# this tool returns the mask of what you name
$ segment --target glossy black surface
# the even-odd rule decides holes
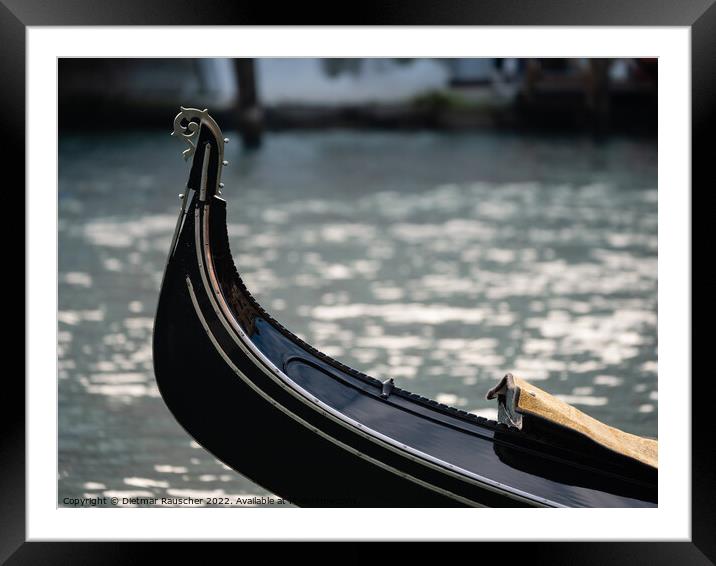
[[[258,483],[297,504],[321,506],[439,506],[472,504],[493,506],[542,505],[603,507],[656,505],[656,474],[636,473],[633,465],[587,446],[557,446],[396,389],[387,399],[381,398],[381,383],[328,358],[287,331],[257,304],[243,284],[232,261],[226,230],[226,203],[211,192],[205,205],[194,192],[176,248],[167,266],[155,327],[155,359],[157,380],[163,397],[177,418],[195,439],[227,464]],[[203,145],[211,137],[203,127],[188,187],[198,188]],[[327,406],[321,409],[312,396]]]

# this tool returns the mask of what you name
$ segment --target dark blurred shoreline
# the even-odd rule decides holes
[[[636,60],[536,59],[513,60],[491,59],[458,59],[437,63],[426,60],[395,63],[382,62],[378,72],[362,60],[189,60],[112,60],[60,59],[59,108],[59,132],[157,128],[165,129],[180,105],[208,108],[223,127],[260,137],[262,131],[345,129],[358,130],[424,130],[454,132],[481,130],[585,135],[600,138],[616,135],[657,138],[658,81],[657,62]],[[395,90],[414,68],[409,87]]]

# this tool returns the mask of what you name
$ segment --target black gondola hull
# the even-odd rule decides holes
[[[162,285],[154,332],[154,370],[161,395],[178,421],[196,441],[230,467],[274,493],[299,506],[338,507],[534,506],[647,507],[656,506],[656,472],[605,452],[559,447],[398,389],[387,393],[380,382],[328,358],[287,331],[260,307],[243,285],[231,258],[226,227],[226,203],[216,195],[218,158],[208,149],[219,140],[202,125],[189,183]]]

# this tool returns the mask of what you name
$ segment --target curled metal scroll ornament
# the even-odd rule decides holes
[[[209,112],[205,107],[203,111],[196,108],[186,108],[179,106],[179,112],[174,119],[174,130],[171,134],[179,139],[184,140],[189,147],[182,152],[185,161],[193,156],[196,149],[196,142],[199,136],[199,126],[202,124],[206,125],[212,132],[216,138],[219,152],[223,160],[224,146],[224,142],[229,140],[224,138],[218,125],[214,119],[209,115]]]
[[[189,147],[182,152],[182,156],[187,160],[195,155],[201,126],[209,129],[213,137],[212,143],[214,147],[210,150],[216,152],[218,165],[216,173],[216,182],[215,193],[219,195],[224,185],[220,182],[223,167],[228,165],[228,161],[224,161],[224,145],[230,140],[223,137],[221,130],[216,122],[209,114],[207,109],[188,108],[181,106],[180,111],[174,119],[174,129],[171,135],[186,142]]]
[[[186,108],[181,105],[180,110],[174,120],[174,129],[171,135],[183,140],[190,146],[182,152],[182,156],[187,160],[194,155],[201,122],[214,121],[209,115],[207,109],[201,110],[194,108]]]

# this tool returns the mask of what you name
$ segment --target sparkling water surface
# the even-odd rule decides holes
[[[531,137],[501,134],[304,132],[268,135],[260,152],[244,154],[235,140],[225,148],[230,165],[223,174],[233,256],[251,292],[279,321],[318,349],[378,378],[395,377],[398,386],[489,418],[496,415],[494,402],[484,400],[486,390],[509,370],[611,425],[642,435],[657,437],[657,144],[640,140],[613,140],[599,146],[588,139]],[[59,155],[59,476],[58,505],[69,497],[249,497],[268,492],[224,466],[194,442],[170,414],[159,395],[153,375],[151,337],[158,290],[189,166],[179,158],[183,147],[163,132],[61,136]]]

